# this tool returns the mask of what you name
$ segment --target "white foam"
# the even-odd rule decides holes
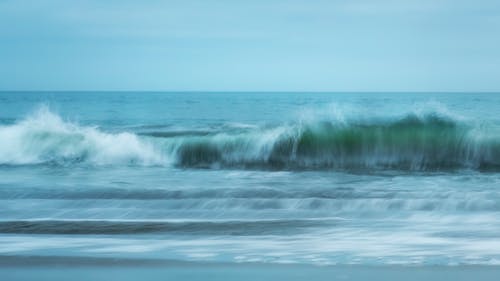
[[[15,124],[6,126],[0,126],[0,164],[10,164],[14,165],[27,164],[37,164],[49,162],[61,163],[72,162],[81,162],[98,165],[121,164],[160,165],[165,163],[165,159],[153,143],[140,139],[135,135],[127,132],[114,134],[104,132],[95,127],[82,126],[62,120],[60,116],[52,112],[47,107],[42,107],[29,117]]]

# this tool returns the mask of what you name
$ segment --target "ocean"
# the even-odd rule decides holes
[[[481,93],[336,93],[90,92],[0,92],[0,265],[7,267],[31,264],[103,264],[112,267],[114,263],[162,264],[166,263],[241,265],[329,267],[361,266],[366,267],[418,266],[447,268],[457,266],[500,266],[500,95]]]

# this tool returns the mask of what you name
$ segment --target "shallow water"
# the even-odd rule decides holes
[[[0,256],[17,256],[118,258],[239,263],[245,262],[326,265],[498,265],[500,261],[500,95],[478,94],[367,93],[362,94],[260,93],[63,93],[3,93],[0,97]]]

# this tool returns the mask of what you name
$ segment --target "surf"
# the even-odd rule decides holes
[[[94,165],[121,165],[125,164],[138,165],[152,165],[164,163],[161,154],[157,153],[152,144],[142,140],[134,134],[126,132],[114,134],[104,132],[96,127],[83,126],[64,120],[58,115],[52,112],[46,107],[42,107],[24,119],[12,125],[0,126],[0,164],[7,165],[33,165],[38,164],[69,165],[83,163]]]
[[[500,136],[495,128],[475,124],[435,112],[421,114],[409,113],[400,117],[382,118],[365,118],[357,120],[324,120],[292,121],[281,124],[238,127],[222,125],[217,130],[205,131],[192,130],[176,131],[107,132],[97,127],[79,125],[65,120],[47,108],[42,108],[24,119],[13,124],[0,126],[0,165],[29,165],[40,164],[63,165],[124,165],[163,166],[185,168],[221,169],[318,170],[326,169],[343,170],[360,170],[387,169],[417,171],[448,171],[456,169],[500,170]]]

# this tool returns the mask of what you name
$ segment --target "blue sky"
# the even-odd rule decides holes
[[[455,0],[410,0],[280,1],[276,0],[222,1],[98,1],[35,0],[27,1],[0,0],[0,90],[139,90],[278,91],[500,91],[500,0],[467,1]]]

